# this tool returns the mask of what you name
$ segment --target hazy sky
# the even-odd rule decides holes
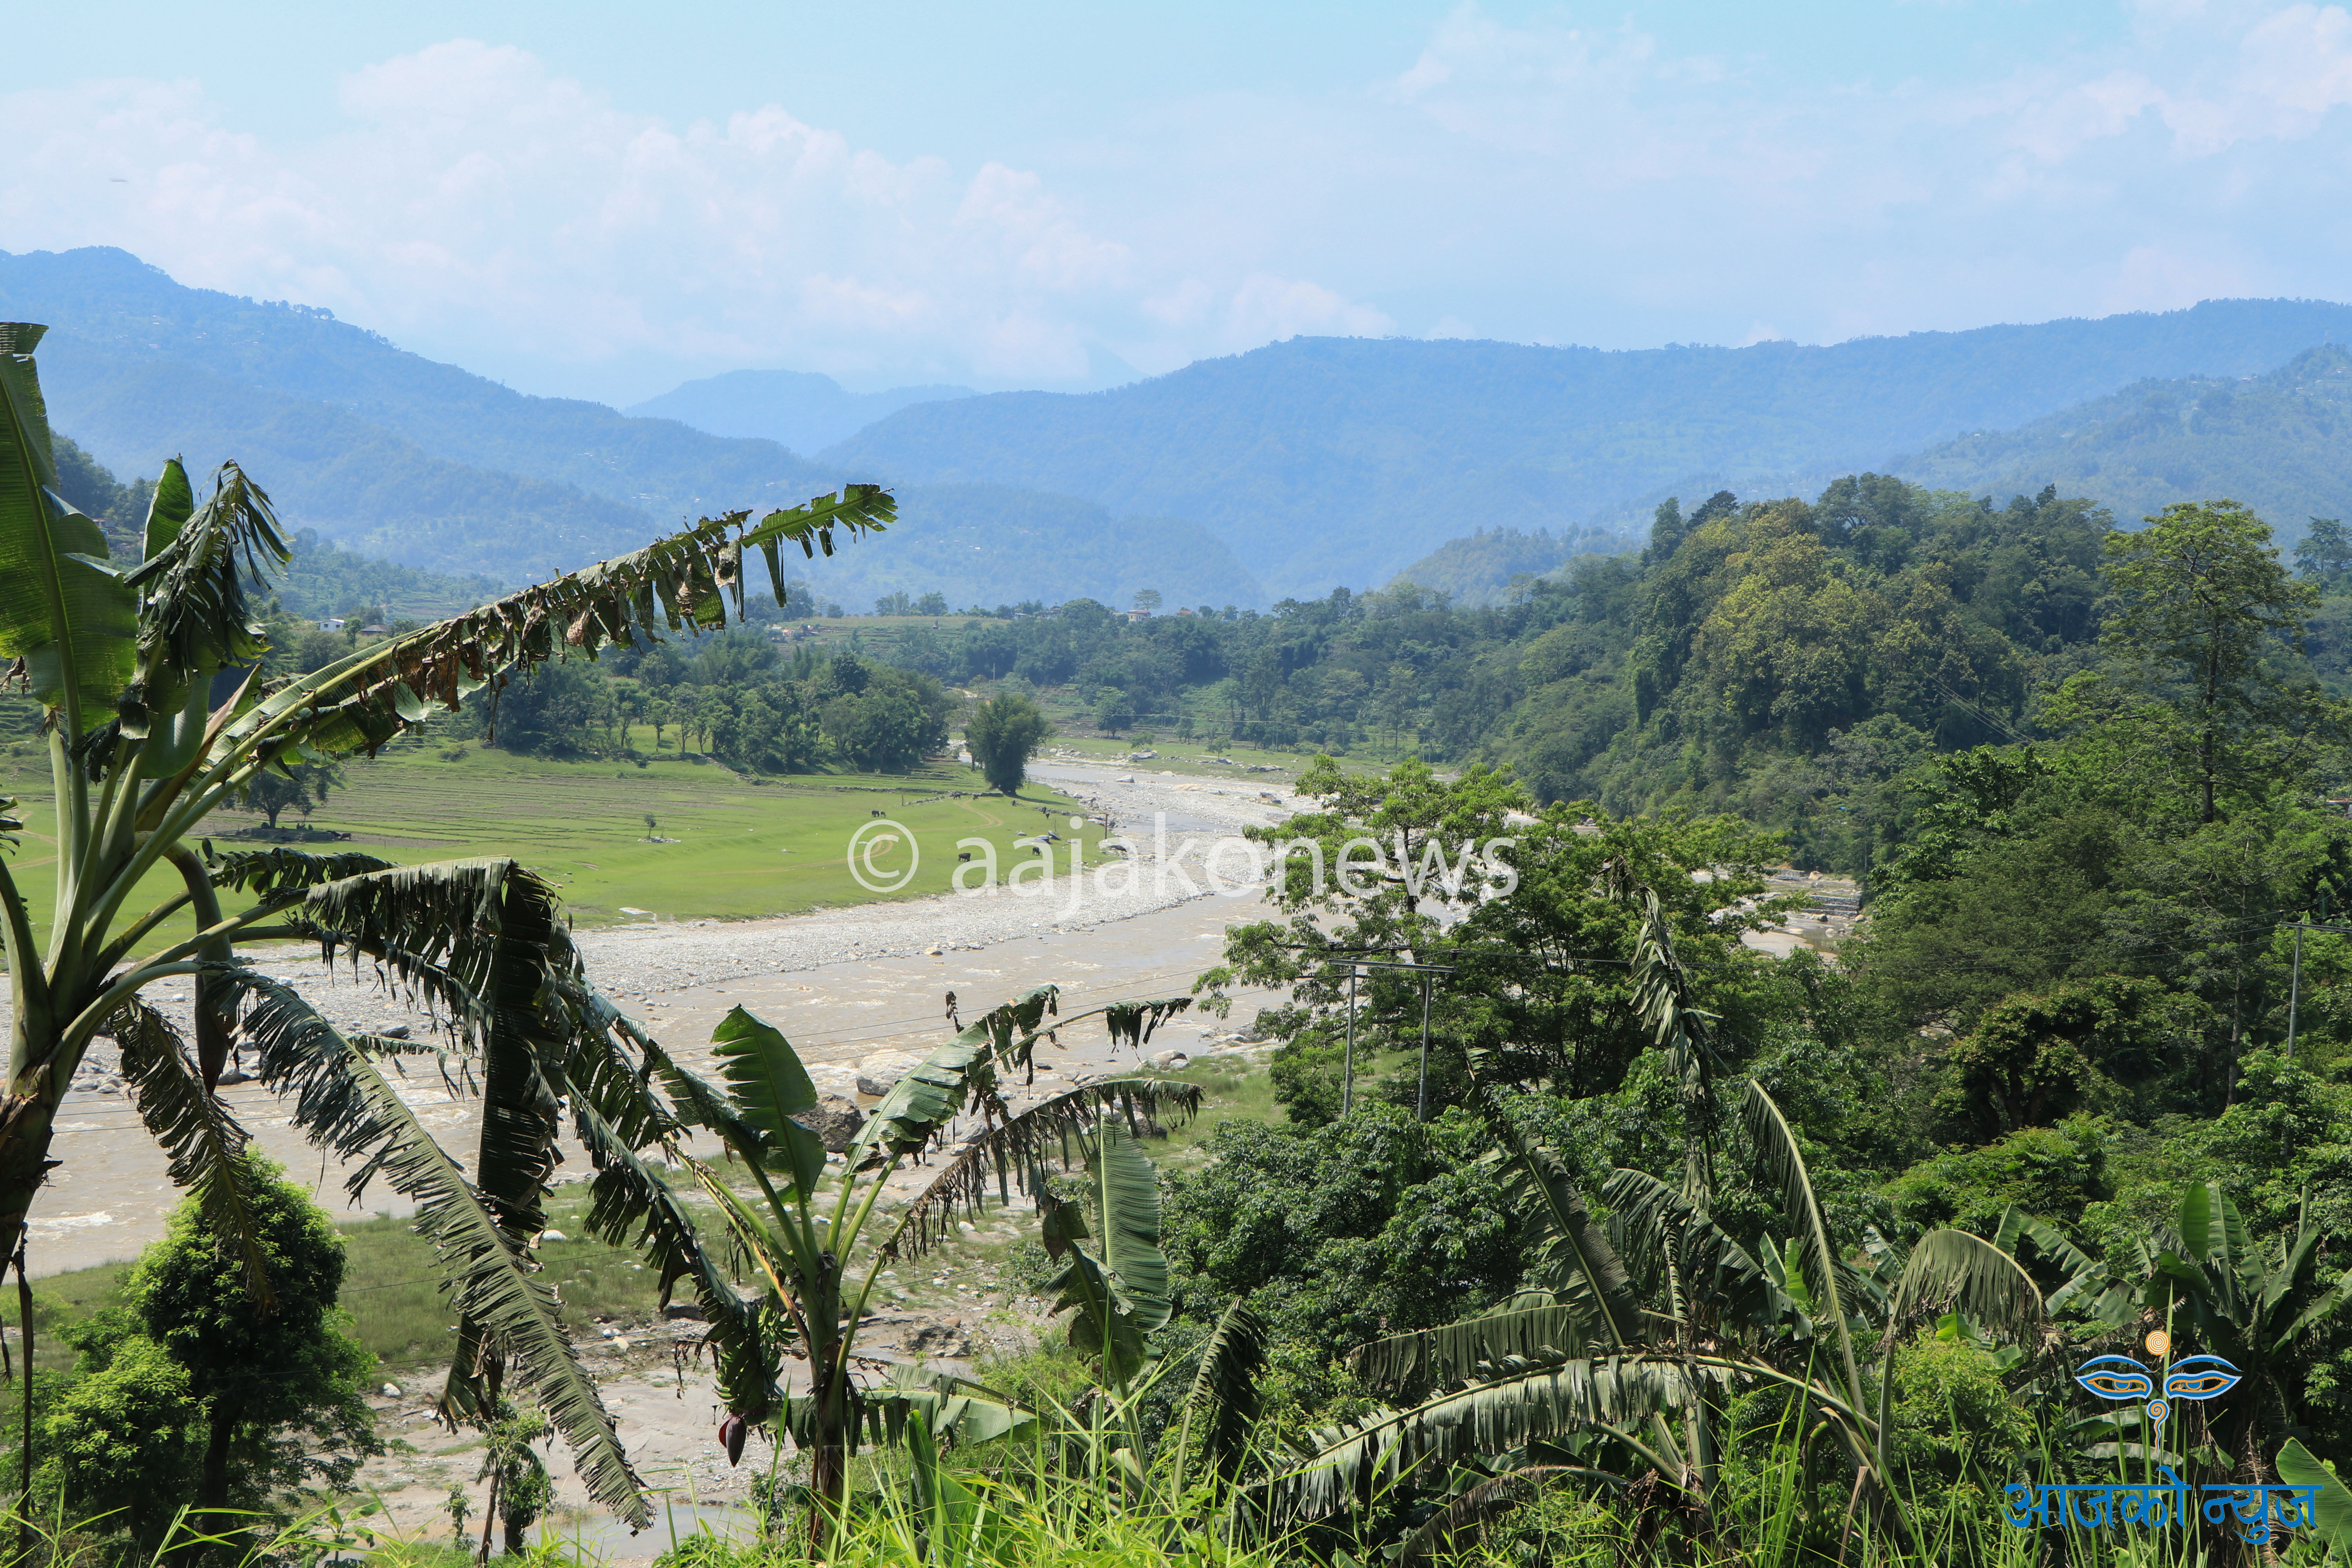
[[[745,365],[827,370],[861,390],[909,381],[1079,388],[1302,333],[1461,335],[1617,347],[1851,336],[2178,306],[2224,294],[2352,298],[2352,19],[2341,5],[1959,0],[1799,5],[1087,4],[454,4],[76,3],[11,17],[13,69],[0,96],[0,250],[121,245],[189,283],[324,306],[421,352],[535,390],[632,402],[689,376]]]

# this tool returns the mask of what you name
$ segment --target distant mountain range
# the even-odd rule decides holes
[[[670,392],[624,410],[630,416],[671,419],[718,436],[764,438],[804,453],[819,450],[908,405],[975,395],[971,388],[944,385],[901,387],[873,394],[851,394],[823,374],[781,370],[740,370],[684,384]]]
[[[1887,458],[1976,430],[2017,426],[2149,376],[2262,374],[2320,342],[2352,342],[2352,307],[2321,302],[2228,300],[2173,312],[1860,340],[1821,349],[1786,343],[1611,353],[1489,342],[1297,339],[1100,394],[1006,393],[905,408],[821,456],[914,482],[981,481],[1080,495],[1118,510],[1188,517],[1217,534],[1275,594],[1327,593],[1331,584],[1379,582],[1443,542],[1485,528],[1636,527],[1669,489],[1697,495],[1776,475],[1885,467]]]
[[[1805,477],[1869,468],[1972,488],[2091,485],[2095,460],[2125,510],[2174,485],[2241,471],[2250,486],[2286,455],[2278,433],[2214,405],[2221,382],[2268,374],[2315,344],[2352,343],[2352,307],[2316,301],[2218,300],[2179,311],[1864,340],[1818,349],[1786,343],[1611,353],[1485,342],[1297,339],[1098,394],[959,395],[961,388],[904,388],[866,404],[823,378],[765,371],[689,383],[629,416],[589,402],[532,397],[406,352],[325,313],[185,288],[119,249],[0,256],[0,317],[50,323],[41,356],[55,423],[126,479],[180,451],[201,467],[235,454],[270,489],[292,521],[340,543],[416,566],[520,580],[627,549],[686,516],[800,500],[855,477],[893,485],[903,503],[900,529],[814,571],[820,587],[854,609],[884,592],[942,590],[956,605],[1087,595],[1116,603],[1152,587],[1171,604],[1251,604],[1381,582],[1456,541],[1508,530],[1535,551],[1638,537],[1664,494],[1789,493]],[[2077,406],[2153,395],[2138,384],[2204,377],[2176,437],[2108,413],[2087,444]],[[2346,470],[2315,422],[2290,442],[2302,477],[2263,493],[2318,507]],[[1518,570],[1529,548],[1491,542],[1445,557],[1471,575]],[[819,437],[893,399],[919,397],[809,457],[772,437]]]
[[[174,453],[203,469],[234,455],[269,491],[290,524],[400,563],[519,583],[633,548],[680,521],[732,508],[784,505],[868,475],[812,462],[772,439],[719,437],[671,419],[631,417],[596,403],[529,396],[455,367],[425,360],[323,312],[186,288],[120,249],[0,255],[0,318],[49,323],[39,356],[52,421],[123,479],[153,474]],[[1219,540],[1181,520],[1130,520],[1070,497],[957,484],[898,487],[902,521],[887,544],[863,546],[813,573],[829,592],[864,595],[941,589],[957,605],[1087,595],[1121,602],[1150,586],[1176,603],[1263,603],[1264,592]]]

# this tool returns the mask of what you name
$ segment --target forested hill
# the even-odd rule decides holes
[[[1594,799],[1617,814],[1679,808],[1732,812],[1785,833],[1801,861],[1855,869],[1880,785],[1933,755],[2040,733],[2043,696],[2098,661],[2108,512],[2049,489],[2000,504],[1867,474],[1839,480],[1816,496],[1662,506],[1644,552],[1580,558],[1561,578],[1524,583],[1508,603],[1465,608],[1412,585],[1282,602],[1271,615],[1163,616],[1136,623],[1086,605],[1049,618],[977,618],[908,637],[890,658],[953,684],[982,687],[1015,678],[1046,690],[1058,710],[1130,715],[1132,726],[1213,745],[1226,739],[1388,759],[1415,753],[1438,763],[1510,763],[1544,800]],[[2314,563],[2328,595],[2315,614],[2311,660],[2331,687],[2344,688],[2352,645],[2352,544]]]
[[[1381,582],[1443,542],[1483,528],[1579,528],[1597,519],[1623,522],[1669,490],[1701,494],[1790,475],[1885,467],[1888,458],[1970,431],[2015,426],[2147,377],[2265,374],[2318,342],[2352,341],[2352,307],[2321,302],[2231,300],[2176,311],[1861,340],[1821,349],[1777,342],[1739,349],[1682,347],[1620,353],[1487,342],[1297,339],[1101,394],[1007,393],[906,408],[822,455],[830,462],[885,470],[905,481],[971,480],[1079,495],[1118,510],[1188,517],[1220,533],[1273,593],[1326,593],[1334,583]]]
[[[2176,500],[2221,495],[2242,501],[2271,521],[2281,540],[2300,539],[2310,517],[2352,517],[2352,350],[2335,343],[2306,352],[2271,374],[2240,378],[2210,376],[2147,380],[2010,431],[1975,433],[1889,465],[1895,472],[1931,487],[2002,495],[2053,483],[2067,493],[2095,497],[2128,526]]]

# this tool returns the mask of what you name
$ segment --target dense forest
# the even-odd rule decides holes
[[[2145,1457],[2127,1415],[2049,1414],[2071,1391],[2037,1367],[2041,1345],[2136,1354],[2151,1327],[2229,1363],[2260,1394],[2186,1414],[2162,1461],[2188,1473],[2259,1477],[2287,1436],[2340,1455],[2352,1434],[2352,941],[2322,924],[2352,891],[2352,822],[2330,792],[2352,737],[2352,707],[2316,684],[2294,647],[2352,552],[2334,524],[2291,564],[2245,508],[2179,505],[2133,533],[2051,495],[1995,510],[1863,482],[1804,504],[1663,509],[1649,563],[1609,563],[1637,612],[1562,617],[1527,645],[1615,625],[1630,711],[1603,757],[1684,799],[1705,793],[1717,767],[1788,768],[1859,732],[1891,776],[1867,921],[1835,957],[1767,958],[1742,942],[1785,906],[1768,877],[1784,842],[1738,816],[1538,805],[1509,774],[1475,764],[1449,778],[1413,760],[1370,778],[1318,761],[1298,783],[1312,808],[1254,837],[1339,853],[1349,835],[1413,847],[1511,832],[1511,877],[1318,879],[1293,850],[1272,921],[1230,928],[1211,999],[1243,983],[1285,987],[1288,1003],[1262,1016],[1287,1124],[1219,1128],[1213,1163],[1171,1181],[1166,1229],[1182,1319],[1202,1331],[1238,1300],[1270,1325],[1268,1403],[1307,1425],[1360,1411],[1367,1392],[1424,1398],[1420,1421],[1508,1421],[1512,1401],[1608,1398],[1600,1372],[1522,1345],[1523,1314],[1559,1310],[1642,1354],[1712,1353],[1796,1372],[1825,1403],[1888,1379],[1879,1452],[1903,1467],[1922,1561],[2003,1561],[1995,1494],[2018,1474],[2095,1480]],[[1716,1431],[1661,1432],[1656,1448],[1580,1415],[1587,1443],[1527,1445],[1519,1462],[1643,1467],[1681,1506],[1832,1555],[1843,1532],[1834,1506],[1778,1517],[1809,1422],[1795,1380],[1759,1374],[1722,1393]],[[1519,1562],[1606,1556],[1611,1528],[1663,1531],[1642,1550],[1676,1555],[1654,1500],[1608,1490],[1523,1510],[1506,1527]],[[1834,1373],[1836,1311],[1871,1328],[1877,1371]],[[1412,1424],[1368,1415],[1385,1441],[1433,1442]],[[1963,1256],[1978,1260],[1922,1295],[1916,1279]],[[1971,733],[2030,713],[2036,738]],[[1356,963],[1406,952],[1434,976]],[[2033,1314],[2001,1302],[2026,1278],[2040,1290]]]

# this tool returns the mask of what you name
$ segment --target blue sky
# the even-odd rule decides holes
[[[2342,6],[2266,3],[1703,5],[146,5],[90,1],[11,21],[21,68],[0,95],[0,249],[120,244],[192,283],[325,306],[410,346],[530,389],[630,402],[689,376],[751,364],[824,370],[860,389],[912,381],[1082,388],[1302,332],[1476,336],[1614,347],[1845,337],[2183,305],[2221,294],[2344,297],[2352,175],[2352,21]]]

